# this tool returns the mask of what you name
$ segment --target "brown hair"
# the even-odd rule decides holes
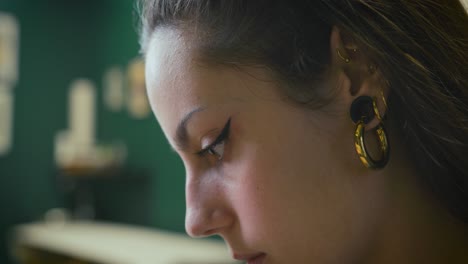
[[[458,0],[433,1],[429,0],[323,0],[309,1],[241,0],[148,0],[140,2],[141,22],[141,46],[144,54],[152,33],[157,27],[166,26],[183,27],[200,30],[200,50],[205,57],[217,62],[237,65],[256,64],[268,67],[283,81],[288,84],[286,94],[296,101],[309,106],[316,104],[318,96],[310,84],[319,81],[329,63],[330,35],[333,24],[347,32],[364,48],[390,84],[391,92],[388,102],[392,121],[411,155],[414,164],[424,181],[453,214],[468,224],[468,20],[467,13]]]

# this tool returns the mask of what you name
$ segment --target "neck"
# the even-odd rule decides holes
[[[394,149],[393,160],[385,170],[384,177],[389,177],[391,195],[385,215],[382,215],[382,223],[364,263],[374,264],[401,263],[468,263],[468,225],[454,218],[436,199],[433,194],[426,190],[418,180],[417,173],[410,169],[411,167],[403,152],[398,153],[398,149]]]

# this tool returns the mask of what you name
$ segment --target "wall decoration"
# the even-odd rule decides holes
[[[19,24],[14,16],[6,13],[0,12],[0,156],[8,154],[12,147],[13,143],[13,114],[14,96],[13,89],[17,82],[18,78],[18,66],[19,32]]]
[[[127,72],[128,88],[127,103],[128,109],[132,117],[139,119],[142,119],[148,116],[150,112],[150,108],[147,97],[146,93],[145,78],[145,69],[144,62],[142,58],[137,58],[130,62],[128,66]]]
[[[103,89],[104,95],[103,93],[104,104],[110,111],[117,112],[122,110],[124,102],[124,74],[121,68],[117,66],[115,66],[108,69],[105,73],[103,79]]]
[[[0,81],[4,83],[8,83],[12,87],[17,82],[18,76],[18,60],[19,38],[19,28],[18,23],[15,17],[6,13],[0,12]]]
[[[6,155],[10,150],[12,146],[13,114],[13,97],[11,89],[5,85],[0,82],[0,155]]]

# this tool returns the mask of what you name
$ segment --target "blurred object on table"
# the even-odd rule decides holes
[[[147,226],[151,224],[150,215],[152,208],[151,178],[144,170],[119,167],[108,167],[106,168],[86,170],[65,168],[58,171],[56,184],[59,194],[64,202],[64,207],[67,211],[70,218],[75,219],[100,220],[131,224]]]

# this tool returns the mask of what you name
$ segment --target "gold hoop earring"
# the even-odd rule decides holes
[[[345,58],[341,53],[340,49],[338,48],[337,47],[336,51],[339,57],[346,63],[350,63],[351,59],[350,61],[350,58]]]
[[[388,108],[387,101],[386,101],[383,89],[380,90],[380,91],[383,103],[385,107],[385,110],[389,109]]]
[[[375,115],[380,122],[383,122],[383,117],[381,115],[379,110],[377,106],[377,99],[375,96],[373,100],[372,99],[373,110],[375,114]]]
[[[351,118],[356,125],[354,136],[354,143],[356,151],[362,163],[369,169],[381,169],[385,167],[389,160],[389,155],[390,149],[386,132],[382,122],[376,127],[375,131],[379,144],[381,154],[381,158],[378,160],[374,160],[369,154],[365,144],[365,126],[376,116],[380,116],[380,114],[375,106],[375,100],[368,96],[361,96],[354,100],[351,106]]]
[[[382,157],[378,160],[374,160],[369,154],[366,148],[364,140],[365,134],[365,125],[362,120],[357,123],[356,127],[354,140],[355,142],[355,148],[358,155],[361,161],[367,168],[372,169],[381,169],[385,167],[388,162],[389,158],[389,147],[388,140],[386,132],[382,123],[379,124],[375,130],[376,135],[378,139]]]

